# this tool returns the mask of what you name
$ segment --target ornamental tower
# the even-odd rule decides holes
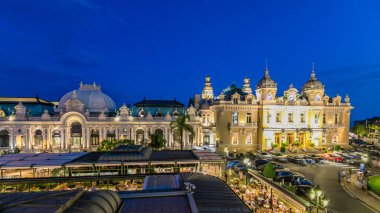
[[[319,80],[317,80],[314,69],[314,63],[313,66],[312,72],[310,78],[304,85],[302,91],[302,96],[306,98],[309,102],[310,104],[323,102],[322,101],[324,94],[325,91],[324,86]]]
[[[256,92],[257,100],[262,101],[266,101],[270,102],[275,100],[277,89],[277,83],[269,76],[269,72],[267,66],[266,67],[263,78],[259,81],[256,87]]]
[[[204,87],[202,91],[202,99],[205,100],[213,100],[214,96],[213,89],[211,85],[210,76],[206,76],[205,78],[205,82]]]

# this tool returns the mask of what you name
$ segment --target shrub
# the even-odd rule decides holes
[[[339,145],[334,145],[334,151],[340,151],[341,150],[341,146]]]
[[[286,147],[282,146],[280,149],[280,152],[285,153],[286,151]]]
[[[275,172],[272,162],[270,162],[267,164],[266,165],[264,169],[263,175],[268,178],[274,178],[275,174]]]

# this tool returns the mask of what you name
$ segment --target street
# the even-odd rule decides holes
[[[365,206],[359,201],[352,197],[345,191],[337,180],[337,173],[339,169],[339,164],[333,165],[328,164],[311,166],[309,165],[305,166],[301,166],[291,163],[278,163],[285,167],[289,168],[293,171],[301,173],[314,182],[315,185],[320,185],[322,190],[330,200],[328,206],[328,208],[341,213],[370,213],[374,212]]]

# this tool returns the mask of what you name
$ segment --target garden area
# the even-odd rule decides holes
[[[380,196],[380,176],[371,176],[373,177],[369,177],[368,184],[368,189],[370,190],[379,196]]]

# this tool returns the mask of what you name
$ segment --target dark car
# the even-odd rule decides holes
[[[288,161],[293,163],[301,165],[305,165],[307,164],[304,158],[303,157],[295,156],[290,156],[289,158],[288,156]]]
[[[256,168],[260,169],[261,167],[265,167],[266,164],[270,162],[269,161],[261,159],[256,160],[254,162],[254,166],[255,164]]]
[[[292,182],[293,174],[294,173],[290,171],[278,170],[280,171],[276,171],[275,174],[274,180],[280,182],[284,181],[285,182]]]
[[[274,170],[280,170],[284,169],[284,167],[278,164],[274,163],[272,163]],[[260,166],[257,167],[257,169],[259,172],[263,172],[264,171],[267,164],[267,163]]]
[[[236,164],[233,168],[236,173],[240,172],[241,171],[244,173],[248,172],[247,171],[247,167],[242,163],[237,163],[239,164]]]
[[[295,185],[304,185],[313,186],[313,182],[309,180],[302,176],[299,176],[293,175],[292,184]]]
[[[310,199],[309,196],[311,192],[312,188],[312,186],[306,185],[299,185],[295,187],[295,193],[296,195],[304,198],[308,200]]]

